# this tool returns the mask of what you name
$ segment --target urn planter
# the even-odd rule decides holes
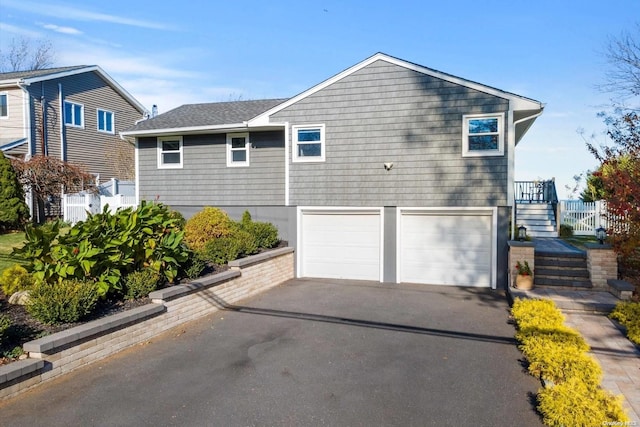
[[[533,276],[529,275],[517,275],[516,278],[516,288],[522,290],[531,290],[533,287]]]

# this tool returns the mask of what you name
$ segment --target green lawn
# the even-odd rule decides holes
[[[20,263],[20,261],[12,257],[11,254],[13,248],[21,246],[25,238],[24,233],[20,232],[15,232],[17,233],[0,234],[0,272],[16,263]]]

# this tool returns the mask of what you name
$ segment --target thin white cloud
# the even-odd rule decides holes
[[[39,32],[35,31],[5,23],[0,22],[0,33],[5,33],[3,34],[9,33],[30,38],[36,39],[41,37],[43,35]]]
[[[104,22],[129,26],[153,29],[165,30],[172,29],[169,25],[155,22],[128,18],[126,17],[95,12],[87,10],[80,10],[77,6],[71,7],[60,4],[43,3],[26,1],[3,0],[3,7],[10,8],[39,15],[58,18],[89,22]]]
[[[59,26],[54,24],[40,24],[42,27],[48,30],[54,31],[59,33],[71,35],[78,35],[82,34],[82,31],[72,27],[63,26]]]

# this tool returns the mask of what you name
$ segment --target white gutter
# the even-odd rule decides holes
[[[201,132],[223,130],[236,130],[243,131],[247,129],[247,122],[242,123],[219,125],[210,125],[187,127],[156,129],[141,130],[139,131],[128,131],[120,132],[120,136],[152,136],[176,134],[177,135],[195,132]]]

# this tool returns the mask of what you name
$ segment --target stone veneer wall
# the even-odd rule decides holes
[[[586,244],[587,258],[587,265],[590,275],[591,282],[594,289],[609,290],[608,279],[617,279],[618,275],[618,269],[617,256],[610,245],[606,244],[602,245],[598,244]]]
[[[151,304],[81,325],[25,344],[24,349],[30,355],[28,359],[0,367],[0,400],[12,397],[39,384],[114,354],[124,349],[146,341],[169,329],[218,311],[226,305],[257,294],[276,286],[294,277],[294,257],[292,248],[281,248],[228,263],[231,270],[203,278],[185,285],[179,285],[152,292],[149,296],[152,300]]]
[[[533,273],[535,270],[535,248],[532,242],[508,241],[509,249],[509,287],[514,286],[514,282],[517,275],[516,264],[518,260],[522,263],[527,261]]]

